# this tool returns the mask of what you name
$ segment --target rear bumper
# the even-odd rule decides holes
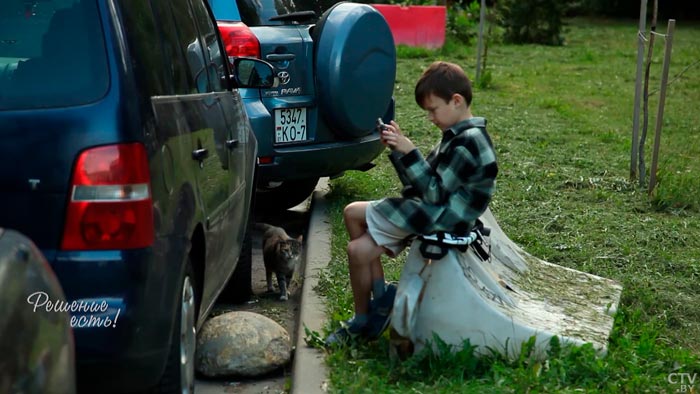
[[[375,159],[384,149],[378,134],[374,133],[366,137],[351,141],[341,141],[323,144],[303,145],[279,147],[274,150],[272,163],[258,165],[258,180],[262,185],[266,182],[314,178],[336,175],[344,171],[357,169]]]
[[[375,131],[363,137],[347,139],[333,134],[321,120],[310,113],[309,134],[313,140],[306,143],[283,145],[277,145],[273,144],[274,119],[268,110],[258,97],[249,97],[244,100],[247,113],[258,143],[258,157],[271,158],[272,162],[259,165],[257,171],[259,186],[271,182],[317,178],[327,176],[333,176],[349,170],[354,170],[371,163],[385,149],[381,143],[379,133]],[[393,98],[383,118],[386,123],[394,118],[394,101]]]
[[[78,387],[86,392],[125,392],[141,390],[155,385],[164,371],[176,314],[177,296],[182,268],[174,262],[182,260],[172,259],[166,266],[166,256],[149,248],[137,250],[46,253],[51,257],[52,265],[62,285],[68,301],[85,307],[71,310],[71,321],[75,339]]]

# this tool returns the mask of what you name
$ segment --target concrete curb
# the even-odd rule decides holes
[[[314,290],[318,282],[318,272],[326,267],[330,259],[331,226],[327,219],[327,204],[324,196],[328,191],[328,178],[321,178],[312,198],[311,211],[306,242],[306,255],[301,293],[299,320],[297,324],[296,347],[293,364],[291,394],[319,394],[327,392],[327,370],[325,364],[325,354],[318,349],[307,346],[305,342],[305,326],[312,331],[321,332],[326,319],[325,312],[325,303]]]

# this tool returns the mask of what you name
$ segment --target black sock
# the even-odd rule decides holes
[[[373,281],[373,297],[376,299],[382,297],[384,294],[386,289],[386,285],[384,279],[385,278],[380,278]]]

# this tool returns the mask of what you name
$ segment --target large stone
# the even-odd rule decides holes
[[[265,374],[275,370],[288,363],[291,357],[291,343],[289,334],[283,327],[271,319],[255,313],[241,311],[239,312],[229,312],[210,319],[204,324],[198,336],[196,354],[196,370],[207,377],[234,376],[254,377]]]

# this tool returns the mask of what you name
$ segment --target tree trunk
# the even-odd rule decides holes
[[[656,120],[656,125],[655,136],[652,155],[652,160],[650,172],[650,181],[648,191],[649,195],[651,195],[656,185],[656,178],[660,145],[661,129],[662,131],[664,109],[665,105],[666,92],[668,84],[668,76],[671,58],[673,38],[675,27],[675,20],[671,18],[668,22],[668,26],[666,36],[666,43],[662,71],[662,75],[660,89],[658,110]]]

